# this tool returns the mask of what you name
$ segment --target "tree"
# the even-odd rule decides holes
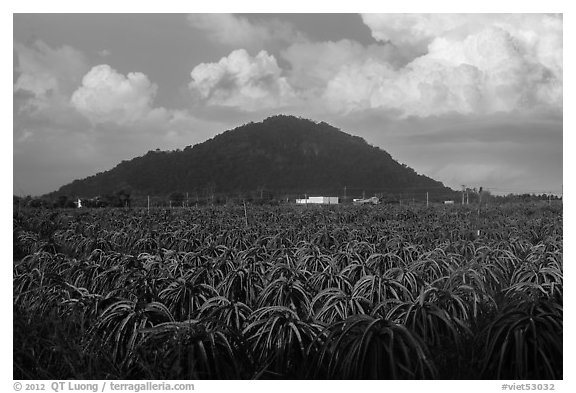
[[[61,208],[69,208],[74,207],[74,204],[72,200],[69,200],[67,195],[59,195],[57,199],[54,204],[54,207]]]
[[[27,205],[34,208],[41,208],[46,207],[48,206],[45,200],[39,198],[35,198],[29,201],[31,202]]]
[[[183,193],[179,192],[174,192],[170,194],[169,198],[173,205],[177,205],[178,206],[182,205],[183,202],[185,197]]]
[[[116,197],[118,202],[117,206],[122,207],[130,207],[131,203],[130,193],[123,189],[116,193]]]

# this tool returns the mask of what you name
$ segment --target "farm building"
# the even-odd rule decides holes
[[[296,199],[296,203],[299,204],[338,204],[339,202],[339,198],[337,197],[315,196],[317,197],[309,197],[305,199]]]

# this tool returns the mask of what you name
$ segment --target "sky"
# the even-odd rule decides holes
[[[110,169],[122,162],[156,149],[173,150],[200,143],[228,129],[277,114],[289,114],[326,122],[387,151],[396,160],[457,190],[463,185],[488,189],[495,194],[563,192],[563,17],[557,14],[376,14],[224,14],[53,14],[13,14],[13,190],[15,195],[39,195],[57,190],[61,185]]]

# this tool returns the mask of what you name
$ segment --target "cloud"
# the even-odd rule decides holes
[[[507,31],[528,45],[538,44],[551,39],[554,41],[559,40],[561,45],[562,23],[562,16],[545,14],[478,14],[474,13],[462,14],[452,13],[454,14],[361,14],[362,20],[370,29],[373,37],[378,41],[387,42],[397,46],[426,47],[438,37],[442,37],[454,40],[461,40],[488,27],[496,27]]]
[[[29,46],[18,43],[14,44],[15,67],[14,98],[16,112],[38,112],[53,109],[57,106],[67,106],[67,97],[75,88],[89,67],[86,58],[80,51],[65,45],[58,48],[53,48],[41,41],[37,41]]]
[[[247,18],[231,14],[221,13],[215,14],[189,14],[187,17],[188,23],[194,28],[205,32],[212,41],[222,44],[233,46],[238,46],[256,48],[262,48],[265,44],[275,42],[291,42],[302,39],[302,35],[296,31],[290,24],[281,21],[277,19],[270,19],[259,21],[251,21]]]
[[[562,18],[555,16],[534,14],[502,15],[404,15],[400,14],[380,15],[363,15],[364,22],[370,27],[375,38],[397,46],[408,46],[414,48],[414,58],[404,66],[399,67],[377,58],[360,59],[343,65],[338,72],[327,84],[323,98],[331,110],[339,112],[373,108],[397,111],[400,116],[432,116],[450,113],[475,114],[520,111],[545,110],[562,111]]]
[[[239,49],[232,52],[227,56],[221,59],[216,63],[203,63],[196,66],[191,72],[192,81],[188,85],[193,94],[199,99],[210,105],[234,107],[250,111],[262,108],[273,107],[281,107],[289,104],[294,98],[294,91],[284,76],[274,56],[269,54],[265,50],[259,52],[256,56],[250,56],[245,49]]]
[[[82,85],[71,95],[71,103],[76,109],[94,123],[103,123],[110,122],[122,124],[134,123],[150,116],[157,115],[158,109],[154,110],[152,104],[158,88],[143,73],[135,72],[130,73],[125,76],[119,73],[108,65],[104,64],[93,67],[82,79]]]
[[[310,104],[319,109],[324,108],[323,93],[331,80],[343,69],[343,65],[366,60],[370,60],[385,64],[394,63],[393,49],[382,45],[364,46],[352,40],[342,40],[335,42],[296,42],[280,52],[281,60],[288,67],[281,69],[275,56],[265,51],[260,51],[256,56],[252,56],[244,49],[235,50],[217,62],[200,64],[191,71],[192,82],[188,85],[193,94],[207,105],[233,107],[248,111],[259,111],[269,109],[287,110],[287,106],[295,108],[309,108]]]
[[[397,46],[425,47],[434,39],[449,32],[463,34],[462,29],[477,29],[481,19],[485,18],[479,14],[362,14],[361,16],[364,23],[370,28],[373,38],[379,41],[389,42]],[[492,24],[492,19],[487,21]]]
[[[282,70],[274,56],[265,51],[252,58],[245,49],[236,50],[218,62],[201,64],[192,71],[191,90],[206,104],[240,108],[247,111],[269,108],[284,109],[285,105],[308,110],[314,107],[318,113],[345,114],[367,110],[381,110],[402,118],[439,116],[452,113],[470,115],[539,111],[560,113],[563,105],[562,48],[562,17],[554,15],[534,14],[369,14],[362,17],[379,44],[366,45],[350,40],[331,42],[312,42],[305,40],[295,42],[279,51]],[[248,21],[236,16],[207,16],[255,27],[242,30],[256,37],[258,29]]]
[[[331,41],[323,42],[304,42],[292,44],[281,52],[281,57],[290,64],[290,70],[288,74],[290,83],[294,86],[301,89],[316,87],[325,88],[328,82],[337,75],[344,65],[355,63],[369,59],[373,59],[383,63],[394,63],[393,49],[389,46],[377,45],[364,46],[355,41],[344,39],[336,42]]]
[[[81,81],[82,77],[90,67],[83,53],[69,46],[63,46],[54,48],[41,41],[37,41],[30,45],[24,45],[18,42],[14,42],[14,54],[13,137],[15,153],[18,146],[35,142],[44,139],[45,134],[53,133],[57,130],[76,130],[85,125],[82,118],[71,106],[69,100],[70,95]]]
[[[133,72],[123,75],[108,65],[104,64],[93,67],[84,77],[81,86],[72,94],[70,101],[73,107],[82,115],[91,122],[94,129],[105,133],[111,130],[127,134],[138,134],[155,133],[169,135],[184,135],[198,127],[211,124],[208,122],[200,120],[187,111],[154,106],[154,100],[157,90],[157,85],[151,82],[145,74],[137,72]]]

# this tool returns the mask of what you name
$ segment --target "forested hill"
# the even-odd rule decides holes
[[[209,193],[237,195],[264,191],[272,195],[315,194],[342,195],[345,186],[350,195],[361,189],[371,194],[378,192],[401,193],[428,191],[432,194],[444,194],[452,191],[439,182],[417,173],[412,169],[394,160],[386,151],[370,145],[362,138],[350,135],[324,122],[317,123],[306,119],[282,115],[278,115],[257,123],[250,123],[222,133],[207,141],[175,151],[149,151],[146,155],[122,162],[111,170],[65,185],[51,195],[64,195],[86,197],[115,193],[125,189],[133,195],[168,195],[174,192]]]

